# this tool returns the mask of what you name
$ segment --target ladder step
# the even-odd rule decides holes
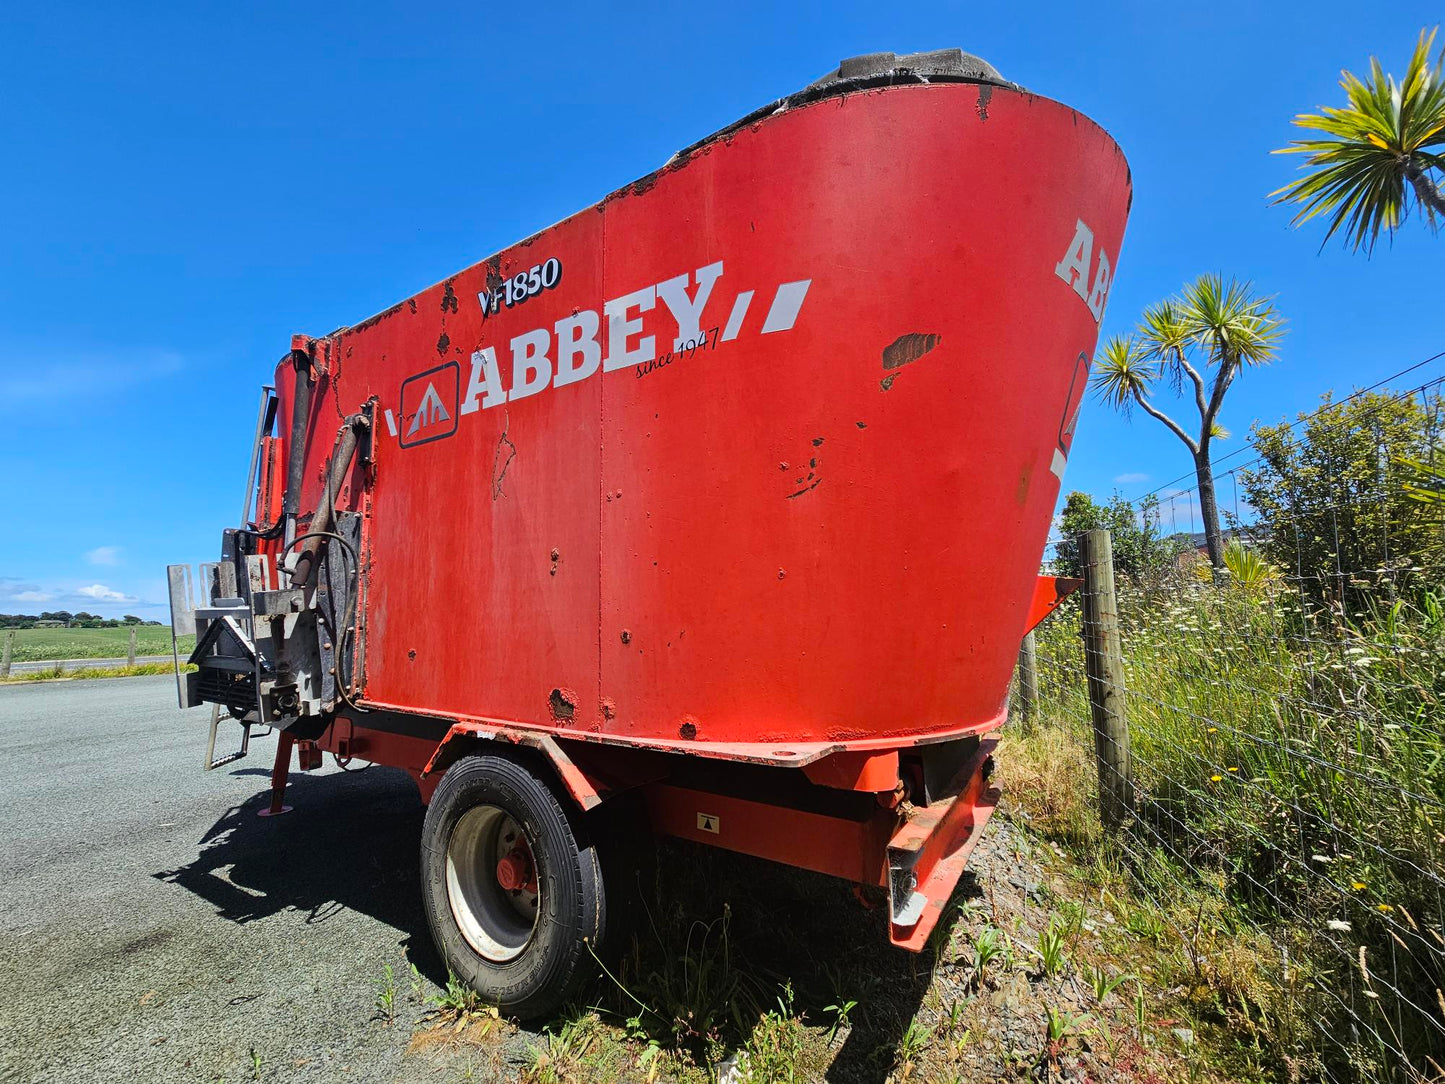
[[[250,736],[250,723],[240,722],[243,730],[240,748],[235,752],[216,759],[215,748],[218,728],[221,718],[221,705],[213,704],[206,755],[203,770],[210,771],[243,758],[247,755]]]

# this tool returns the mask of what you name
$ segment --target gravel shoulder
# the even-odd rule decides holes
[[[259,820],[274,742],[253,740],[252,757],[209,774],[200,769],[207,713],[175,709],[173,678],[163,677],[0,687],[0,756],[9,776],[0,798],[5,841],[0,857],[0,1080],[47,1082],[135,1079],[215,1081],[249,1079],[259,1057],[262,1080],[392,1080],[401,1068],[409,1033],[374,1020],[375,982],[385,961],[403,975],[411,961],[434,979],[439,965],[430,947],[418,895],[416,847],[423,809],[407,776],[379,766],[351,776],[333,768],[292,776],[289,817]]]

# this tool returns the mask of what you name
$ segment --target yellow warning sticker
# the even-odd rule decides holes
[[[720,817],[714,814],[699,812],[697,814],[697,826],[698,830],[715,834],[720,833]]]

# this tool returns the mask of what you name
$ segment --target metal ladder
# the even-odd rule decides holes
[[[252,723],[240,721],[243,732],[239,750],[216,759],[215,750],[218,729],[222,714],[221,705],[213,703],[206,754],[204,762],[204,770],[209,771],[241,759],[247,756]],[[266,736],[272,732],[272,728],[267,727],[257,736]]]

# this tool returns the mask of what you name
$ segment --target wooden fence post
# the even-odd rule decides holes
[[[129,629],[129,641],[127,662],[127,666],[134,667],[136,663],[137,641],[137,632],[136,628],[133,624]]]
[[[8,678],[10,676],[14,638],[15,634],[13,629],[6,631],[3,649],[3,654],[0,654],[0,677]]]
[[[1018,661],[1019,689],[1022,719],[1027,723],[1033,720],[1036,713],[1039,696],[1036,659],[1036,639],[1032,630],[1025,635],[1021,644]]]
[[[1119,629],[1110,531],[1090,530],[1081,536],[1081,549],[1084,557],[1083,636],[1099,783],[1101,820],[1107,829],[1118,829],[1132,807],[1129,737],[1125,707],[1124,669]]]

